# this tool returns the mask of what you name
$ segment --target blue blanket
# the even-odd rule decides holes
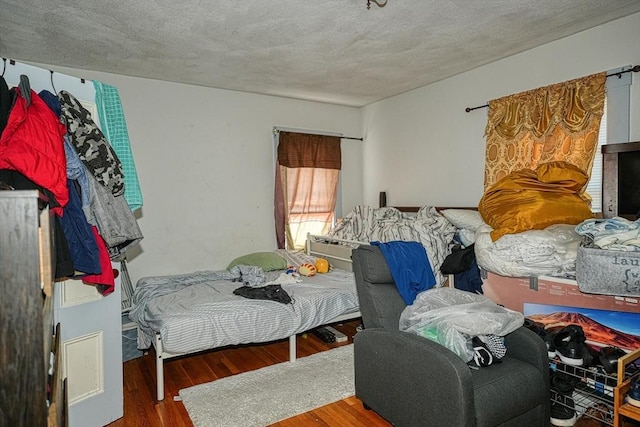
[[[437,283],[425,249],[423,245],[418,242],[396,241],[388,242],[384,243],[375,241],[370,244],[379,247],[388,265],[399,292],[406,304],[411,305],[415,299],[418,293],[431,288]]]

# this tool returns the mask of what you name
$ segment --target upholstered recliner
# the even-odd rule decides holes
[[[447,348],[426,338],[398,330],[400,315],[406,306],[396,287],[384,257],[378,247],[364,245],[352,251],[353,265],[364,329],[356,334],[354,341],[355,367],[355,393],[366,407],[373,410],[395,426],[461,427],[466,426],[516,426],[520,427],[549,426],[550,397],[549,392],[549,365],[545,343],[533,332],[523,326],[505,337],[507,353],[500,363],[472,370],[459,356]]]

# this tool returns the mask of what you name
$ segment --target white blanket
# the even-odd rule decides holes
[[[440,267],[449,252],[449,244],[453,239],[456,229],[452,224],[433,207],[422,207],[415,216],[408,215],[394,208],[374,208],[366,206],[357,206],[328,235],[342,239],[364,242],[378,241],[383,242],[398,241],[418,241],[425,247],[438,287],[444,282],[444,277],[440,271]]]
[[[559,277],[575,277],[575,263],[577,255],[577,249],[582,237],[575,230],[575,225],[557,224],[548,227],[543,230],[531,230],[520,233],[505,235],[493,242],[490,236],[491,227],[487,226],[481,228],[476,232],[475,249],[476,259],[479,267],[488,271],[507,277],[524,277],[545,275]]]

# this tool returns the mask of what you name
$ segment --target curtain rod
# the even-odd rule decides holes
[[[640,72],[640,65],[636,65],[634,66],[633,66],[629,69],[622,71],[606,75],[607,79],[609,77],[617,76],[619,78],[620,78],[622,74],[632,72]],[[469,107],[465,108],[465,112],[470,112],[478,109],[490,107],[489,106],[488,102],[487,104],[479,106],[473,107]]]
[[[328,136],[333,136],[338,137],[342,139],[355,140],[363,141],[363,137],[348,137],[343,135],[345,134],[323,131],[317,131],[304,129],[292,128],[280,127],[274,126],[273,131],[274,135],[281,131],[309,134]]]

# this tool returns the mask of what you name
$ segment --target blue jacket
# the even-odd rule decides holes
[[[423,245],[418,242],[393,241],[384,243],[380,242],[371,242],[371,245],[378,246],[386,260],[399,292],[406,304],[411,305],[415,299],[418,293],[431,288],[437,283],[425,249]]]

